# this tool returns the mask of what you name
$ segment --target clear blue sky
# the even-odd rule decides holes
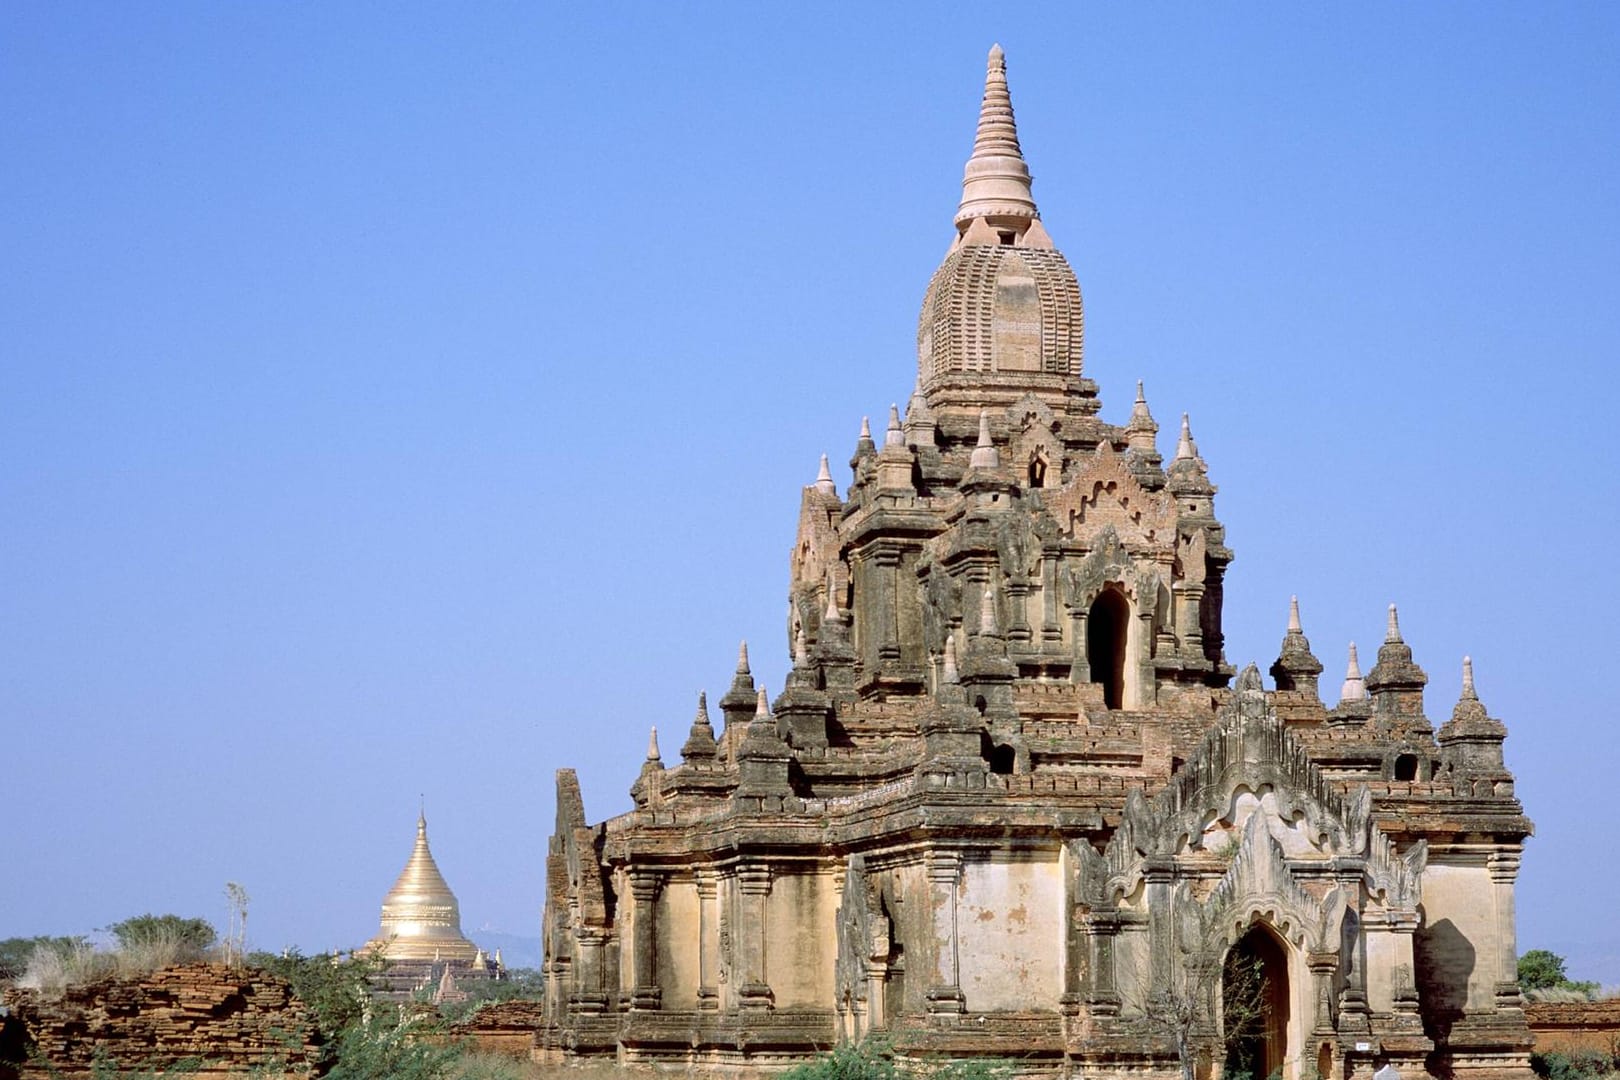
[[[1014,101],[1046,225],[1079,274],[1087,298],[1087,373],[1101,382],[1105,418],[1121,422],[1142,377],[1168,452],[1179,412],[1190,411],[1237,557],[1226,590],[1229,659],[1270,665],[1293,592],[1333,690],[1351,638],[1370,662],[1391,599],[1430,682],[1429,715],[1447,718],[1469,652],[1536,827],[1520,882],[1521,944],[1567,951],[1573,973],[1620,983],[1620,933],[1613,929],[1616,715],[1620,234],[1620,8],[1606,4],[929,7],[924,6],[9,4],[0,9],[0,769],[0,935],[81,932],[148,909],[225,920],[224,882],[245,884],[258,946],[350,947],[375,932],[379,901],[408,855],[419,792],[466,925],[536,936],[555,768],[577,766],[593,819],[623,810],[652,723],[678,748],[700,688],[723,691],[743,636],[773,694],[786,668],[786,562],[800,493],[822,452],[847,461],[860,420],[910,393],[920,295],[947,245],[990,43],[1006,46]]]

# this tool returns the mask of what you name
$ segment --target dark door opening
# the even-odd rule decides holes
[[[1286,948],[1268,928],[1257,923],[1230,950],[1222,967],[1222,1033],[1225,1049],[1225,1080],[1263,1080],[1280,1076],[1288,1056],[1289,994]]]
[[[1090,608],[1087,621],[1087,658],[1092,682],[1103,685],[1106,708],[1122,709],[1127,627],[1129,615],[1127,602],[1121,594],[1111,589],[1105,589]]]

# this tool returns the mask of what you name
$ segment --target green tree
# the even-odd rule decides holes
[[[207,920],[200,918],[184,918],[173,914],[155,915],[149,913],[123,920],[107,928],[117,940],[120,948],[127,951],[158,944],[172,944],[185,951],[200,954],[212,946],[217,940],[217,931]]]
[[[1528,991],[1535,990],[1560,989],[1590,994],[1599,989],[1596,982],[1570,980],[1565,969],[1565,958],[1546,949],[1532,949],[1519,956],[1517,964],[1517,974],[1521,989]]]

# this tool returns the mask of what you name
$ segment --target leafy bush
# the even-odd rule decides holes
[[[1517,977],[1522,990],[1529,992],[1560,991],[1572,991],[1589,1000],[1599,989],[1599,983],[1588,981],[1578,981],[1569,979],[1565,970],[1565,958],[1546,949],[1528,950],[1517,959]]]
[[[1531,1067],[1536,1074],[1546,1080],[1595,1080],[1620,1071],[1620,1055],[1602,1053],[1594,1051],[1577,1051],[1573,1055],[1560,1052],[1536,1053],[1531,1054]]]
[[[958,1059],[919,1069],[903,1069],[894,1062],[892,1045],[882,1036],[869,1036],[860,1042],[843,1044],[812,1062],[798,1065],[781,1074],[781,1080],[1000,1080],[1010,1072],[1004,1063],[983,1059]]]

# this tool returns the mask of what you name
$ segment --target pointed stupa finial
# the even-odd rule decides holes
[[[982,599],[981,608],[980,635],[995,635],[998,631],[996,616],[994,591],[991,586],[987,584]]]
[[[1197,457],[1197,449],[1191,434],[1189,414],[1183,412],[1181,420],[1180,436],[1175,457],[1177,461],[1193,459]]]
[[[694,718],[694,724],[699,724],[705,726],[712,726],[708,712],[706,691],[699,690],[696,714]]]
[[[1364,700],[1367,696],[1362,673],[1360,667],[1355,642],[1350,642],[1348,649],[1348,660],[1345,680],[1341,688],[1340,702]]]
[[[1000,467],[999,454],[992,440],[990,429],[990,415],[988,409],[980,409],[978,441],[970,456],[969,467],[975,469],[995,469]]]
[[[947,634],[945,641],[944,650],[942,679],[946,683],[955,683],[959,681],[959,676],[954,634]]]
[[[836,495],[836,486],[831,476],[828,455],[821,454],[819,469],[814,485],[817,490],[825,494]]]
[[[1021,231],[1039,216],[1032,194],[1029,170],[1021,151],[1007,82],[1005,56],[1000,46],[995,44],[989,52],[983,97],[973,150],[964,170],[963,193],[955,220],[959,230],[976,218],[988,219],[992,224],[1010,224]]]
[[[794,651],[793,660],[796,665],[805,663],[808,657],[807,638],[802,624],[797,630],[794,639]]]
[[[1293,634],[1302,633],[1302,626],[1297,595],[1293,595],[1290,600],[1290,609],[1287,627],[1287,632]]]
[[[905,440],[897,405],[891,403],[885,438],[885,447],[893,447],[904,446]]]
[[[658,743],[656,726],[651,726],[649,740],[647,751],[647,761],[652,762],[661,762],[661,755]]]
[[[1133,405],[1132,416],[1132,421],[1152,421],[1152,416],[1146,399],[1143,380],[1137,380],[1136,387],[1136,397]]]
[[[872,442],[872,437],[869,420],[869,417],[863,416],[861,422],[858,439],[868,442]]]
[[[1391,603],[1388,608],[1385,644],[1402,643],[1402,638],[1398,622],[1397,604]]]
[[[1474,701],[1478,700],[1471,657],[1465,655],[1462,664],[1462,685],[1461,696],[1462,700]]]
[[[771,715],[768,701],[767,692],[764,687],[760,687],[757,693],[755,716],[755,720],[771,720]]]
[[[746,639],[740,643],[736,670],[736,674],[741,675],[751,675],[749,664],[748,650]]]
[[[829,583],[827,590],[827,603],[823,615],[823,623],[839,620],[839,612],[836,597],[836,592]]]

